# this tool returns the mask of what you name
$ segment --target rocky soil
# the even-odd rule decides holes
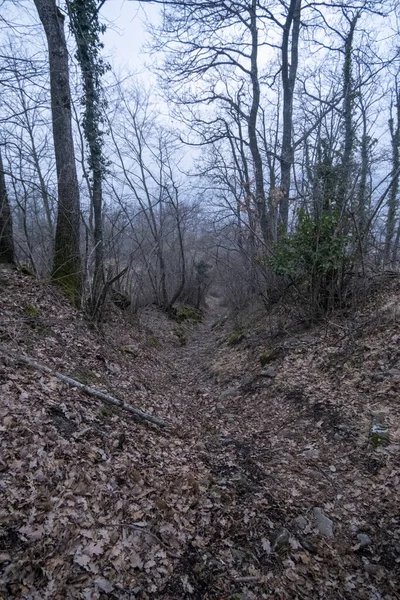
[[[252,600],[265,599],[390,600],[400,598],[400,399],[400,285],[394,282],[375,295],[366,308],[350,320],[339,319],[303,332],[274,334],[260,314],[233,338],[217,298],[210,298],[208,312],[200,325],[170,321],[155,309],[146,309],[133,318],[114,309],[101,329],[94,327],[66,303],[59,291],[19,272],[3,268],[0,272],[0,599],[169,599]],[[25,355],[86,385],[119,398],[168,422],[165,428],[135,419],[131,414],[108,405],[17,360]]]

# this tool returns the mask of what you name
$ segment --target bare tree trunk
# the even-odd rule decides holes
[[[257,18],[257,0],[252,0],[252,4],[250,12],[250,31],[252,40],[251,53],[251,66],[252,100],[248,122],[248,127],[249,145],[253,161],[256,190],[255,191],[255,198],[260,226],[262,237],[264,242],[267,247],[269,246],[269,231],[267,217],[265,191],[264,186],[263,163],[258,143],[257,128],[257,121],[260,104],[260,88],[258,74],[258,41]]]
[[[362,123],[363,131],[361,139],[361,162],[360,181],[358,191],[357,209],[358,213],[357,218],[359,231],[363,230],[366,218],[367,186],[367,180],[369,169],[369,149],[368,124],[367,108],[362,104]]]
[[[281,191],[277,189],[276,174],[276,162],[279,134],[279,102],[278,100],[277,112],[277,116],[273,142],[272,143],[272,151],[267,140],[267,134],[265,112],[262,115],[262,135],[266,159],[268,167],[269,177],[269,204],[268,221],[271,241],[275,243],[277,242],[278,209],[281,196]]]
[[[12,218],[6,186],[1,150],[0,147],[0,263],[7,264],[14,264],[15,257],[14,256],[13,231],[12,224]]]
[[[281,165],[281,177],[280,186],[281,190],[280,207],[280,221],[283,235],[287,233],[289,213],[289,199],[291,180],[291,171],[294,159],[294,153],[292,141],[293,115],[293,103],[294,91],[297,73],[298,61],[298,50],[300,27],[301,6],[302,0],[291,0],[285,24],[283,30],[283,34],[281,51],[282,61],[283,109],[283,129],[280,161]],[[289,52],[289,43],[290,33],[291,31],[291,47]]]
[[[71,101],[69,79],[68,52],[64,32],[64,17],[56,5],[56,0],[34,0],[38,13],[46,34],[48,45],[50,69],[51,104],[52,112],[53,134],[58,184],[58,209],[53,270],[52,276],[54,281],[60,284],[74,302],[79,305],[81,293],[80,221],[79,190],[75,160],[71,121]]]
[[[399,177],[397,176],[390,191],[387,205],[388,209],[386,225],[385,248],[384,258],[386,263],[397,259],[398,248],[400,233],[400,225],[394,245],[393,240],[395,230],[396,216],[398,205]],[[398,172],[400,164],[400,92],[397,80],[395,82],[395,119],[392,114],[389,120],[389,128],[391,136],[392,156],[392,174]]]
[[[356,24],[360,16],[358,12],[351,20],[346,16],[350,24],[350,28],[345,38],[343,78],[343,91],[344,103],[343,107],[344,129],[345,130],[341,172],[341,181],[338,194],[338,201],[341,206],[345,206],[350,185],[350,177],[352,169],[353,155],[355,136],[353,120],[354,98],[354,89],[352,69],[352,62],[353,42]]]
[[[169,308],[172,308],[174,303],[180,298],[184,290],[186,282],[186,255],[184,243],[184,235],[182,227],[181,218],[179,212],[179,192],[178,188],[174,182],[171,166],[168,161],[168,168],[170,179],[170,184],[172,188],[172,192],[168,189],[166,190],[172,207],[173,207],[176,220],[176,225],[177,229],[180,260],[180,281],[169,303]]]
[[[22,117],[24,121],[25,127],[29,137],[31,148],[32,160],[39,182],[39,188],[44,207],[49,234],[51,238],[51,247],[53,250],[54,240],[54,227],[49,194],[41,166],[38,152],[34,134],[35,115],[31,116],[26,98],[26,92],[23,85],[16,68],[16,77],[18,88],[18,92],[24,113]]]

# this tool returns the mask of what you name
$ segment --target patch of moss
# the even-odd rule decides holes
[[[188,305],[179,305],[176,309],[174,317],[176,321],[180,322],[189,321],[195,323],[200,323],[203,319],[203,312],[200,310]]]
[[[28,265],[24,264],[22,264],[19,269],[20,273],[27,276],[31,276],[34,277],[35,275],[35,273],[30,269]]]
[[[228,340],[228,344],[229,346],[233,346],[237,345],[242,342],[245,337],[244,333],[240,331],[235,331],[229,336]]]
[[[376,449],[382,446],[384,447],[390,444],[389,436],[388,431],[383,429],[381,431],[377,431],[377,430],[371,432],[370,437],[370,442],[373,448]]]
[[[158,349],[162,347],[162,345],[158,339],[154,336],[149,336],[147,340],[147,344],[152,348]]]
[[[34,318],[38,318],[40,315],[40,310],[36,307],[32,305],[27,305],[24,309],[24,313],[29,317]]]
[[[173,332],[176,336],[181,346],[186,346],[187,342],[187,339],[186,334],[182,328],[178,327],[174,329]]]
[[[268,349],[270,350],[266,350],[260,355],[259,360],[262,367],[275,360],[278,358],[278,353],[276,349]]]
[[[78,308],[81,306],[81,300],[82,280],[79,272],[75,272],[69,273],[67,268],[65,268],[66,273],[64,275],[59,268],[55,274],[54,272],[52,278],[54,283],[60,287],[63,291],[72,305]]]
[[[100,415],[105,418],[113,415],[113,410],[107,407],[102,407],[100,410]]]
[[[97,377],[92,371],[83,369],[73,373],[72,378],[81,383],[84,385],[89,386],[97,381]]]

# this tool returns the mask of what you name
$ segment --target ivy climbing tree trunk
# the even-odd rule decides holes
[[[91,175],[91,197],[94,219],[94,229],[93,234],[95,258],[90,310],[93,316],[99,312],[99,299],[103,296],[104,280],[104,253],[102,212],[103,198],[102,185],[105,169],[105,163],[102,150],[103,144],[103,134],[101,127],[104,120],[102,111],[104,104],[101,86],[101,78],[107,68],[102,59],[101,54],[102,44],[99,39],[101,34],[105,32],[105,27],[99,23],[98,14],[99,8],[96,0],[67,0],[68,11],[70,16],[71,28],[75,38],[77,46],[76,56],[81,69],[84,93],[82,102],[84,106],[83,123],[83,129],[88,148],[88,162]]]
[[[0,263],[5,264],[14,264],[14,250],[13,237],[12,218],[10,206],[8,198],[1,151],[0,147]]]
[[[75,304],[79,304],[81,296],[81,285],[82,279],[80,249],[80,213],[79,190],[76,168],[71,119],[71,100],[69,80],[68,52],[64,32],[64,17],[56,5],[56,0],[34,0],[41,21],[47,38],[50,70],[51,107],[52,113],[53,136],[58,184],[58,208],[52,276],[54,281],[61,285]]]

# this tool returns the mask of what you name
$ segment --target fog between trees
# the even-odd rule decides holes
[[[51,276],[95,319],[101,318],[106,299],[119,292],[133,310],[152,302],[169,311],[179,301],[201,306],[210,285],[236,309],[258,296],[267,304],[289,294],[313,315],[347,305],[372,273],[397,269],[400,239],[398,195],[400,126],[398,3],[367,0],[322,2],[259,0],[244,1],[174,0],[159,3],[162,24],[152,27],[152,47],[148,49],[159,86],[151,90],[131,74],[118,75],[108,64],[106,47],[102,48],[102,2],[39,0],[16,3],[6,0],[1,3],[1,167],[0,260],[25,264],[39,276]],[[159,114],[169,109],[169,119]]]

